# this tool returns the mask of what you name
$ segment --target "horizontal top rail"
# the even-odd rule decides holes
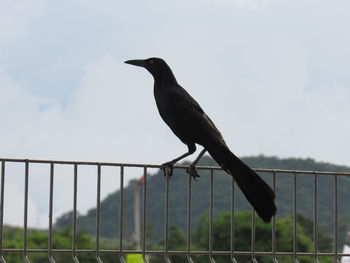
[[[260,256],[270,256],[274,254],[274,253],[278,256],[286,256],[290,255],[305,256],[312,256],[315,254],[312,252],[286,252],[278,251],[274,252],[270,251],[255,251],[255,255]],[[117,249],[101,249],[98,251],[102,254],[119,254],[121,250]],[[1,250],[5,253],[18,253],[23,252],[23,249],[17,248],[5,248]],[[96,249],[76,249],[75,251],[77,254],[82,253],[90,253],[88,254],[96,253]],[[163,255],[165,250],[146,250],[145,253],[152,255]],[[169,255],[186,255],[187,251],[183,250],[178,250],[174,251],[172,250],[167,251]],[[52,253],[71,253],[74,251],[71,249],[52,249]],[[213,250],[211,253],[214,255],[230,255],[232,251],[223,251]],[[123,253],[128,254],[141,254],[144,253],[140,250],[135,250],[123,249]],[[240,256],[251,256],[252,251],[235,251],[235,255]],[[27,253],[43,253],[47,252],[47,249],[27,249]],[[196,255],[208,255],[209,251],[202,250],[198,251],[191,251],[191,254]],[[327,257],[336,255],[332,252],[318,252],[317,256]],[[350,253],[336,253],[337,256],[350,256]]]
[[[25,162],[32,163],[44,163],[49,164],[53,163],[55,164],[78,165],[89,165],[110,166],[123,167],[146,168],[144,167],[151,168],[165,168],[165,165],[148,164],[136,163],[126,163],[104,162],[77,161],[57,160],[51,160],[29,159],[3,158],[0,158],[0,162],[8,162],[27,163]],[[333,175],[350,176],[350,172],[341,172],[321,171],[299,170],[277,169],[254,168],[252,169],[258,172],[277,173],[291,173],[304,174],[308,174],[315,175],[313,174],[324,175]],[[204,170],[224,170],[220,167],[216,166],[196,166],[197,169]],[[186,169],[189,167],[185,165],[175,165],[174,168],[181,169]]]

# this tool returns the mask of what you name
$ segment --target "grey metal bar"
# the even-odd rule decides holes
[[[99,243],[100,237],[100,205],[101,187],[101,165],[97,165],[97,189],[96,208],[96,240],[95,244],[96,250],[95,257],[97,262],[99,263],[103,263],[103,262],[100,257],[100,251],[99,253],[100,247],[100,241]]]
[[[257,261],[255,255],[256,251],[255,250],[255,238],[256,220],[255,211],[253,207],[252,208],[251,219],[252,223],[251,234],[251,259],[253,263],[257,263]]]
[[[209,216],[209,254],[208,252],[209,259],[211,263],[215,263],[215,261],[213,257],[213,206],[214,188],[214,172],[212,168],[210,171],[210,189]]]
[[[313,222],[314,220],[313,231],[313,235],[314,249],[313,253],[314,261],[316,263],[318,263],[317,255],[318,249],[318,244],[317,225],[317,175],[315,171],[314,176],[314,182],[313,201],[313,211],[314,215]]]
[[[337,176],[334,176],[334,237],[333,235],[334,243],[334,260],[333,258],[334,263],[338,263],[339,262],[337,252],[338,254],[338,241],[337,243],[338,236],[338,232],[337,234],[338,228],[338,180]]]
[[[29,177],[29,162],[25,162],[25,186],[24,193],[25,191],[24,198],[24,211],[23,238],[23,258],[26,263],[29,263],[30,261],[27,255],[28,231],[28,197]]]
[[[119,217],[119,258],[121,263],[126,263],[126,261],[123,254],[123,239],[124,213],[124,166],[121,166],[120,169],[120,201],[119,210],[120,208]]]
[[[170,173],[169,169],[165,169],[166,172],[165,177],[166,177],[165,184],[165,231],[164,229],[165,236],[164,241],[164,259],[166,263],[171,263],[171,262],[168,255],[168,244],[169,234],[168,232],[169,228],[168,223],[169,225],[169,180],[170,178],[169,171]]]
[[[50,263],[55,263],[55,261],[52,255],[52,229],[53,211],[53,201],[54,173],[54,163],[51,163],[50,166],[50,181],[49,200],[49,222],[48,241],[48,259]]]
[[[188,175],[188,186],[187,213],[187,252],[186,257],[187,255],[187,260],[189,263],[193,263],[193,261],[191,257],[191,237],[192,211],[192,176],[190,175]]]
[[[74,164],[74,176],[73,195],[73,224],[72,229],[73,227],[72,240],[72,256],[73,260],[75,263],[79,263],[79,261],[76,255],[77,231],[77,194],[78,174],[78,164]]]
[[[276,257],[276,220],[275,216],[273,216],[272,221],[272,254],[273,252],[272,259],[273,263],[278,263],[278,261]],[[277,172],[273,171],[272,176],[272,187],[275,194],[276,192],[276,173]]]
[[[0,161],[11,162],[18,162],[41,163],[48,163],[54,162],[55,164],[88,165],[99,165],[103,166],[134,167],[144,168],[142,167],[153,168],[165,168],[165,165],[143,164],[122,163],[104,162],[98,162],[76,161],[49,160],[22,159],[4,158],[0,158]],[[297,172],[298,174],[309,175],[314,175],[316,171],[300,170],[273,169],[269,169],[253,168],[254,171],[259,172],[263,172],[270,173],[274,171],[277,173],[292,173]],[[335,175],[350,176],[350,172],[341,172],[321,171],[317,171],[317,174],[322,175]],[[195,166],[199,170],[211,170],[209,169],[218,170],[222,170],[222,168],[217,166]],[[188,169],[188,166],[184,165],[175,165],[173,169]]]
[[[294,173],[293,176],[293,216],[293,260],[295,263],[299,263],[299,261],[296,255],[297,253],[297,173]]]
[[[19,248],[7,248],[2,250],[5,253],[23,253],[23,249]],[[230,250],[226,251],[212,251],[212,255],[225,256],[230,256],[231,251]],[[114,254],[119,255],[119,250],[108,249],[102,250],[101,248],[100,253],[103,254]],[[75,253],[87,253],[92,254],[96,253],[96,249],[77,249]],[[164,250],[146,250],[146,253],[152,255],[164,255]],[[186,255],[186,250],[182,250],[176,251],[169,250],[167,255]],[[47,253],[47,248],[43,249],[27,249],[27,253]],[[257,256],[272,256],[272,251],[256,251],[255,254]],[[72,253],[72,249],[53,249],[52,252],[55,253]],[[252,252],[248,251],[235,251],[235,254],[239,256],[250,256]],[[142,254],[142,251],[138,250],[131,250],[125,249],[122,253],[129,254]],[[320,252],[316,254],[319,257],[327,257],[334,256],[334,252],[330,252],[320,253]],[[208,251],[191,251],[191,255],[209,255]],[[276,256],[293,256],[293,252],[280,252],[276,251]],[[315,254],[312,252],[297,252],[296,255],[299,256],[312,256]],[[337,253],[338,256],[350,256],[350,253]]]
[[[233,176],[231,176],[232,183],[231,184],[231,209],[230,228],[231,236],[230,245],[230,249],[231,255],[230,253],[231,262],[233,263],[237,263],[234,252],[235,248],[235,184]]]
[[[0,262],[2,263],[6,263],[6,261],[3,256],[3,225],[4,207],[4,198],[5,180],[5,161],[2,161],[1,168],[1,187],[0,206]]]
[[[142,254],[143,260],[147,263],[149,262],[146,253],[146,235],[147,223],[146,225],[147,219],[147,167],[144,167],[143,172],[143,223],[141,244],[142,250]]]

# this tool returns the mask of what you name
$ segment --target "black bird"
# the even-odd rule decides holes
[[[273,191],[267,183],[263,180],[251,169],[230,151],[221,134],[209,117],[205,113],[198,103],[192,97],[188,92],[179,85],[172,71],[168,65],[163,59],[157,58],[150,58],[143,60],[131,60],[125,61],[125,63],[146,68],[151,73],[154,78],[154,95],[159,112],[162,118],[179,139],[188,146],[188,152],[171,161],[164,164],[172,169],[173,165],[180,160],[192,154],[196,151],[196,144],[202,145],[204,148],[196,159],[190,166],[188,170],[189,174],[195,178],[198,176],[195,166],[207,150],[215,161],[228,173],[233,176],[235,181],[247,199],[255,209],[257,213],[265,222],[269,222],[276,212],[276,207],[274,203],[275,195]]]

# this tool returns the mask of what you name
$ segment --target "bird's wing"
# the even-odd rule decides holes
[[[213,138],[214,137],[219,140],[226,145],[226,144],[220,132],[215,125],[212,120],[208,117],[204,111],[200,106],[187,91],[182,88],[176,92],[171,92],[171,101],[170,103],[173,110],[172,117],[172,121],[176,121],[175,127],[178,129],[186,130],[186,133],[190,133],[196,138],[201,138],[205,139],[209,136]],[[178,133],[173,130],[176,134]]]

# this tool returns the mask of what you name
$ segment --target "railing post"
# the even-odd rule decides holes
[[[294,171],[293,176],[293,217],[293,259],[294,263],[299,263],[299,261],[296,254],[297,254],[297,175],[296,171]]]
[[[231,232],[230,249],[230,254],[231,262],[233,263],[237,263],[234,253],[235,249],[235,185],[234,178],[235,177],[231,176],[231,208],[230,227]]]
[[[272,259],[273,263],[278,263],[278,261],[276,257],[276,220],[275,216],[273,216],[272,221]],[[272,176],[273,176],[272,180],[272,184],[273,192],[276,193],[276,173],[277,172],[273,171]]]
[[[257,259],[256,261],[255,252],[256,248],[255,247],[255,236],[256,222],[255,211],[253,207],[252,206],[251,221],[251,226],[252,224],[251,231],[251,257],[252,263],[258,263]]]
[[[100,257],[99,252],[100,246],[99,248],[100,232],[100,209],[101,183],[101,166],[99,163],[97,166],[97,187],[96,206],[96,245],[95,243],[96,250],[95,257],[97,262],[99,263],[103,263]]]
[[[24,226],[23,235],[23,258],[26,263],[30,263],[30,261],[27,254],[27,249],[28,237],[27,239],[28,231],[28,197],[29,177],[29,162],[30,161],[26,160],[25,165],[25,180],[24,199],[24,221],[23,228]]]
[[[165,178],[166,176],[165,185],[165,225],[164,250],[164,258],[166,263],[171,263],[171,262],[168,255],[168,243],[169,235],[168,230],[169,232],[169,225],[168,227],[169,221],[169,182],[170,176],[169,171],[170,170],[165,168]]]
[[[142,250],[142,254],[143,260],[147,263],[149,262],[146,253],[146,230],[147,224],[146,226],[147,218],[147,167],[144,167],[143,174],[143,223],[141,244]]]
[[[188,187],[187,206],[187,250],[186,254],[188,263],[193,263],[193,261],[191,257],[191,237],[192,211],[192,177],[189,173],[188,176]]]
[[[119,258],[121,263],[126,263],[126,261],[123,254],[123,237],[124,217],[124,166],[120,166],[120,196],[119,215]]]
[[[72,256],[73,260],[75,263],[79,263],[79,261],[76,255],[77,231],[77,193],[78,173],[78,165],[76,164],[74,164],[74,176],[73,195],[73,220],[72,247]]]
[[[53,196],[54,178],[54,164],[52,161],[50,164],[50,180],[49,199],[49,222],[48,241],[48,259],[50,263],[55,263],[55,261],[52,255],[52,229],[53,211]]]
[[[214,173],[213,169],[210,169],[210,191],[209,210],[209,259],[211,263],[215,263],[215,261],[213,257],[213,212],[214,186],[214,176],[213,178]]]
[[[3,225],[4,207],[4,192],[5,186],[4,188],[5,182],[5,161],[3,160],[0,162],[2,163],[1,168],[1,187],[0,206],[0,262],[2,263],[6,263],[6,261],[3,256]]]
[[[334,231],[333,235],[334,243],[334,263],[338,263],[339,262],[338,257],[338,241],[337,243],[338,235],[337,233],[338,229],[338,179],[336,175],[334,177]]]
[[[317,263],[318,263],[318,236],[317,229],[318,231],[317,214],[317,175],[315,171],[314,174],[314,182],[313,201],[313,211],[314,215],[313,220],[314,220],[313,235],[314,247],[313,252],[314,262]]]

